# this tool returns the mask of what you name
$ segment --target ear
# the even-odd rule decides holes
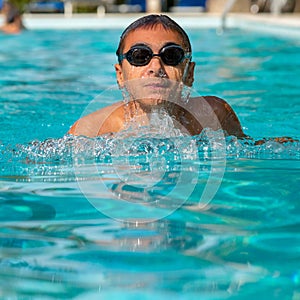
[[[115,64],[115,68],[116,74],[117,82],[120,88],[122,88],[124,85],[124,78],[122,68],[123,67],[119,64]]]
[[[194,81],[194,74],[195,62],[189,62],[188,65],[187,69],[184,75],[183,82],[185,85],[191,87]]]

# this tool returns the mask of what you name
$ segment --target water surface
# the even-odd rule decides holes
[[[65,135],[72,123],[77,120],[90,102],[99,94],[108,95],[111,86],[115,86],[114,65],[116,61],[114,54],[121,30],[101,31],[29,31],[17,36],[0,35],[0,112],[0,158],[1,162],[0,177],[0,291],[3,298],[21,299],[60,299],[64,298],[85,299],[165,299],[170,296],[179,299],[284,299],[299,299],[299,258],[300,246],[299,223],[299,184],[300,178],[299,143],[279,144],[271,141],[259,146],[229,136],[220,145],[218,138],[207,141],[207,136],[167,138],[168,127],[164,136],[144,136],[120,140],[104,137],[93,139]],[[299,42],[236,29],[230,30],[219,36],[212,30],[189,30],[194,50],[193,59],[197,63],[195,88],[200,95],[216,95],[226,99],[235,110],[247,134],[256,139],[287,135],[299,139],[300,112],[299,65]],[[199,205],[208,180],[212,180],[215,194],[206,206]],[[103,98],[102,106],[112,103],[117,99]],[[187,195],[187,190],[192,184],[194,190]]]

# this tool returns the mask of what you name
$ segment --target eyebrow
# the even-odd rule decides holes
[[[137,43],[133,45],[130,47],[130,49],[137,46],[146,46],[150,48],[151,48],[150,45],[149,45],[145,43]]]
[[[165,47],[167,46],[174,45],[182,47],[183,50],[185,48],[179,44],[178,44],[174,42],[167,42],[167,43],[163,45],[160,49],[161,50]],[[131,49],[137,46],[145,46],[150,48],[151,49],[152,49],[150,45],[146,43],[137,43],[133,45],[129,48]]]
[[[183,46],[179,44],[173,42],[169,42],[165,44],[164,45],[161,49],[167,46],[171,45],[175,45],[183,48]]]

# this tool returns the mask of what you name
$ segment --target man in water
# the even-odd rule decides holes
[[[177,23],[167,16],[163,15],[148,15],[137,20],[127,27],[121,36],[117,52],[118,62],[115,66],[117,80],[119,87],[127,90],[130,100],[126,103],[122,101],[96,111],[78,120],[71,128],[68,133],[75,135],[81,135],[93,137],[109,133],[116,133],[124,130],[129,119],[137,120],[143,125],[147,124],[147,120],[153,109],[162,108],[165,113],[188,134],[193,135],[200,134],[204,128],[210,128],[214,130],[222,130],[228,135],[234,135],[238,137],[245,137],[239,121],[233,110],[227,102],[217,97],[209,96],[189,98],[180,102],[183,86],[191,87],[194,80],[194,72],[195,64],[192,60],[192,51],[190,42],[186,33]]]
[[[0,27],[0,31],[1,31],[7,34],[16,34],[20,32],[25,28],[22,21],[22,15],[15,5],[12,3],[8,1],[4,1],[3,4],[1,11],[3,13],[4,17],[4,23],[5,24]]]

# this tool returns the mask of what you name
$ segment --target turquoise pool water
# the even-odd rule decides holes
[[[205,134],[195,137],[177,137],[142,135],[133,139],[100,137],[96,139],[74,138],[64,134],[96,96],[100,94],[104,97],[100,105],[107,105],[117,100],[108,98],[115,81],[113,66],[116,60],[114,53],[121,30],[100,31],[41,31],[35,30],[16,36],[0,35],[0,105],[1,109],[0,128],[1,167],[0,172],[0,297],[6,299],[165,299],[169,297],[183,299],[300,299],[300,219],[299,215],[300,147],[299,142],[283,144],[271,142],[258,146],[229,137],[223,142],[211,133],[209,142]],[[300,112],[300,42],[232,28],[219,37],[213,29],[189,30],[197,66],[194,90],[203,95],[216,95],[226,99],[237,113],[246,133],[256,139],[288,135],[299,140]],[[212,194],[206,206],[201,206],[205,189],[209,184]]]

